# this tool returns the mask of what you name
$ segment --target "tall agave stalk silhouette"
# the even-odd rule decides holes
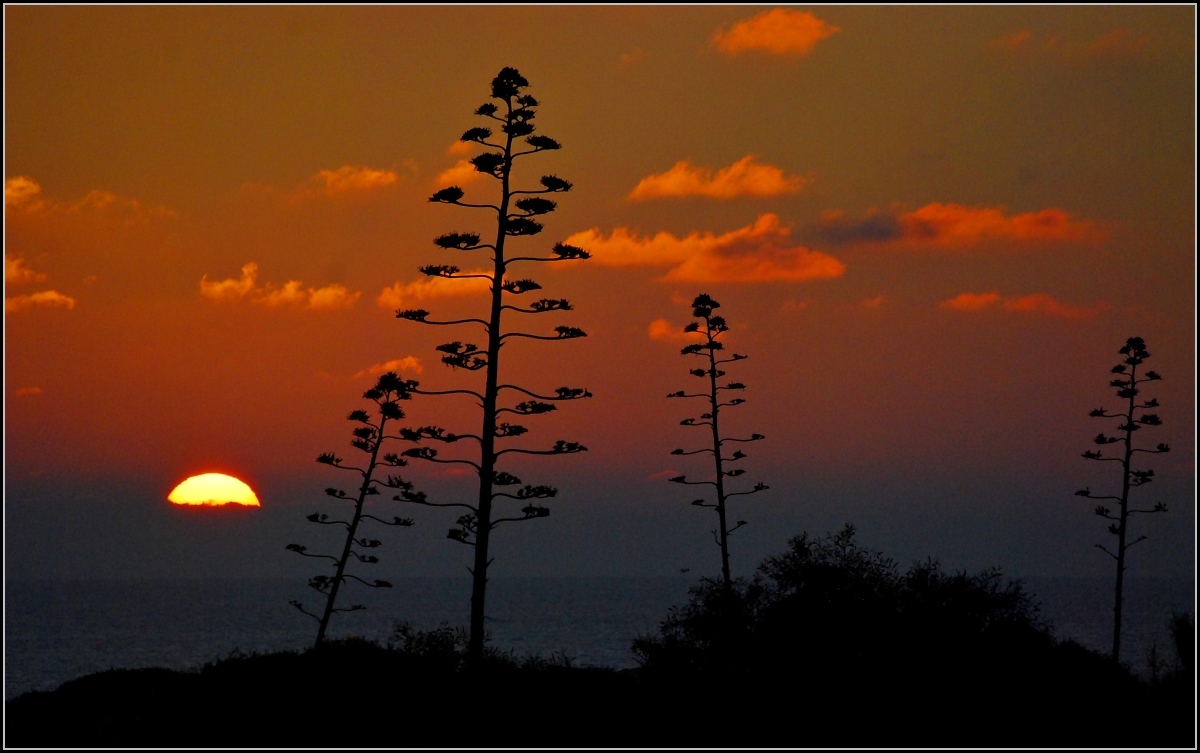
[[[727,492],[725,478],[741,476],[746,472],[741,469],[726,470],[726,464],[737,462],[747,457],[740,449],[725,457],[724,444],[759,441],[766,437],[756,433],[747,438],[722,437],[720,423],[721,409],[736,406],[745,402],[744,398],[736,397],[723,402],[726,392],[745,390],[745,385],[739,382],[717,383],[726,373],[720,366],[745,359],[747,356],[734,353],[730,358],[719,359],[716,354],[725,348],[717,338],[729,330],[724,317],[712,314],[721,305],[705,293],[693,300],[693,316],[701,320],[685,325],[684,332],[702,335],[705,341],[689,344],[681,350],[682,354],[707,360],[707,368],[692,369],[690,373],[706,381],[707,389],[699,393],[676,392],[669,394],[667,398],[701,398],[707,401],[707,410],[697,418],[687,418],[680,422],[685,426],[709,426],[711,434],[711,446],[689,451],[674,449],[673,456],[712,453],[715,481],[690,481],[683,475],[671,478],[671,482],[688,485],[708,485],[714,487],[715,503],[704,498],[693,500],[692,505],[716,509],[719,527],[712,532],[721,553],[722,581],[727,592],[733,587],[729,561],[729,536],[748,522],[739,519],[731,528],[728,519],[727,501],[733,497],[752,494],[770,488],[760,482],[747,491]]]
[[[334,487],[325,489],[328,496],[353,502],[353,511],[349,519],[331,518],[327,514],[316,512],[306,517],[311,523],[346,527],[346,536],[340,555],[310,553],[304,545],[288,544],[286,548],[301,555],[331,561],[335,574],[313,576],[308,584],[326,597],[319,614],[309,611],[298,599],[289,602],[298,609],[318,621],[319,625],[314,647],[319,646],[325,638],[333,614],[364,609],[362,603],[343,608],[336,605],[341,585],[349,580],[374,588],[390,588],[392,583],[379,579],[367,580],[346,570],[350,559],[363,564],[377,564],[378,556],[366,552],[382,546],[382,541],[359,535],[359,526],[365,520],[389,526],[412,526],[413,520],[406,518],[394,517],[389,521],[364,512],[367,497],[380,495],[379,487],[400,489],[412,493],[412,484],[393,474],[382,481],[375,476],[377,469],[406,466],[408,462],[395,453],[380,454],[385,442],[401,438],[386,433],[388,423],[405,417],[396,401],[409,399],[415,382],[400,380],[396,373],[390,372],[381,376],[375,386],[364,393],[365,398],[375,403],[377,410],[377,423],[366,410],[353,410],[347,419],[359,425],[353,431],[352,446],[368,456],[364,467],[347,464],[333,453],[324,453],[317,458],[319,463],[358,474],[361,480],[355,495]]]
[[[1081,457],[1099,462],[1118,463],[1121,469],[1121,490],[1119,495],[1096,495],[1087,488],[1077,491],[1075,495],[1092,499],[1116,502],[1118,506],[1115,511],[1101,503],[1094,509],[1095,514],[1110,521],[1109,532],[1116,537],[1115,551],[1099,543],[1095,545],[1115,560],[1116,568],[1114,603],[1112,657],[1119,662],[1122,619],[1124,574],[1127,569],[1126,554],[1129,549],[1147,538],[1144,534],[1133,540],[1129,540],[1129,520],[1132,515],[1167,512],[1166,504],[1160,502],[1149,508],[1130,507],[1130,490],[1152,482],[1154,471],[1133,469],[1134,455],[1138,453],[1157,454],[1169,452],[1169,445],[1160,443],[1152,449],[1134,447],[1133,434],[1145,427],[1162,425],[1159,415],[1145,411],[1160,406],[1156,398],[1138,403],[1138,385],[1162,379],[1158,372],[1147,370],[1140,379],[1137,370],[1150,355],[1142,338],[1132,336],[1118,352],[1126,358],[1110,370],[1117,377],[1109,381],[1118,398],[1125,401],[1124,411],[1110,414],[1103,407],[1092,410],[1089,415],[1093,417],[1119,419],[1116,436],[1109,436],[1101,432],[1093,441],[1100,446],[1119,444],[1119,454],[1115,457],[1105,457],[1100,450],[1085,451]]]
[[[550,335],[503,330],[502,314],[540,315],[573,309],[567,299],[539,299],[526,307],[505,303],[505,296],[519,296],[542,288],[532,279],[509,277],[510,266],[520,262],[558,262],[590,258],[584,249],[557,242],[547,256],[507,256],[506,242],[511,238],[537,235],[544,226],[533,218],[553,212],[557,204],[542,195],[568,192],[573,184],[553,175],[542,176],[537,189],[516,189],[511,182],[516,159],[561,147],[556,140],[534,133],[536,98],[522,92],[529,84],[514,68],[503,68],[492,82],[492,101],[477,108],[476,114],[500,124],[497,138],[489,127],[475,127],[465,131],[460,140],[486,148],[470,160],[477,171],[497,182],[499,194],[496,204],[464,202],[465,191],[457,185],[438,190],[429,201],[485,211],[495,220],[495,233],[489,244],[476,232],[453,232],[434,239],[441,249],[460,251],[490,251],[492,265],[489,271],[463,272],[457,265],[429,265],[419,270],[427,276],[455,279],[484,278],[490,285],[490,308],[486,317],[434,322],[424,308],[397,311],[398,318],[438,326],[473,324],[483,328],[487,345],[454,341],[436,347],[447,366],[485,373],[483,390],[413,391],[423,395],[467,395],[475,397],[482,411],[479,434],[454,434],[434,425],[405,430],[401,435],[412,442],[454,443],[469,439],[480,447],[476,459],[438,457],[438,451],[426,445],[407,450],[402,455],[437,463],[456,463],[471,466],[479,476],[479,493],[475,503],[430,501],[424,494],[405,490],[396,499],[434,507],[459,507],[467,510],[447,537],[474,548],[468,661],[475,665],[483,654],[487,574],[492,531],[500,524],[546,517],[550,510],[533,502],[557,495],[555,487],[528,484],[511,493],[494,489],[521,485],[521,479],[496,467],[504,454],[559,455],[586,451],[582,444],[560,440],[547,449],[499,448],[497,443],[526,434],[526,426],[497,420],[501,415],[532,416],[555,410],[558,402],[592,397],[585,388],[561,387],[546,395],[500,380],[500,363],[503,346],[514,338],[560,341],[584,337],[587,333],[575,327],[557,326]],[[525,504],[518,513],[498,513],[496,503],[507,500]],[[501,406],[502,398],[510,396],[519,403]]]

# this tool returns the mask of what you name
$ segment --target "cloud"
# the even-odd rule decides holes
[[[642,48],[638,47],[631,51],[620,55],[619,60],[620,64],[624,66],[641,61],[644,57],[644,52]]]
[[[34,180],[26,176],[18,176],[6,180],[5,189],[5,206],[10,207],[20,207],[26,209],[35,209],[40,207],[42,203],[40,198],[41,186]]]
[[[378,170],[361,166],[344,166],[334,170],[322,170],[315,174],[312,180],[323,187],[326,193],[330,195],[369,191],[385,187],[394,184],[398,178],[397,173],[386,170]]]
[[[47,306],[71,309],[75,306],[77,300],[52,289],[31,294],[18,296],[6,299],[6,312],[13,313],[27,311],[37,307]]]
[[[626,228],[616,228],[606,239],[597,228],[574,234],[565,242],[587,249],[597,263],[613,266],[646,265],[674,265],[662,279],[673,281],[704,282],[742,282],[797,281],[841,276],[846,268],[839,260],[826,254],[790,244],[790,228],[781,227],[778,215],[768,213],[760,216],[752,225],[719,235],[695,232],[681,238],[664,231],[651,237],[639,238]]]
[[[1099,302],[1088,307],[1069,306],[1061,303],[1048,294],[1038,293],[1025,296],[1003,297],[996,291],[985,293],[964,293],[940,303],[939,308],[969,312],[975,312],[987,310],[1000,310],[1045,315],[1064,318],[1086,318],[1094,316],[1108,308],[1104,302]]]
[[[309,289],[307,302],[305,308],[313,310],[332,310],[352,306],[361,296],[361,292],[350,293],[344,285],[338,284],[332,284],[321,288]]]
[[[988,293],[963,293],[953,298],[940,303],[938,307],[963,311],[976,311],[995,306],[1002,302],[1001,296],[996,292]]]
[[[873,298],[864,299],[860,304],[863,308],[870,309],[875,309],[881,307],[885,300],[885,296],[880,295]]]
[[[333,310],[352,306],[361,296],[361,292],[350,293],[344,285],[334,284],[319,288],[304,288],[302,281],[290,280],[280,287],[270,283],[263,286],[257,284],[258,265],[252,261],[243,266],[240,277],[210,282],[205,274],[200,282],[200,292],[203,297],[216,301],[232,301],[249,297],[252,303],[273,307],[288,305],[297,305],[309,310]]]
[[[17,285],[44,281],[48,278],[45,274],[37,273],[25,265],[25,261],[17,256],[5,255],[5,283]]]
[[[483,176],[472,164],[469,160],[459,160],[456,165],[442,172],[436,177],[435,182],[437,186],[464,185],[473,182]]]
[[[292,204],[316,199],[343,198],[368,196],[393,185],[400,179],[396,172],[355,165],[347,165],[331,170],[320,170],[299,186],[286,193],[286,200]],[[244,188],[248,190],[274,193],[277,189],[248,183]]]
[[[1116,29],[1104,35],[1087,45],[1083,52],[1083,57],[1091,59],[1103,59],[1130,58],[1139,56],[1150,42],[1152,38],[1148,35],[1138,34],[1127,29]]]
[[[43,199],[41,185],[27,175],[6,179],[5,194],[6,207],[30,213],[45,211],[61,213],[100,215],[119,220],[131,225],[149,222],[151,219],[175,216],[174,212],[162,206],[151,207],[145,206],[137,199],[118,195],[110,191],[97,189],[90,191],[78,202],[68,203]]]
[[[1061,63],[1085,63],[1102,60],[1132,59],[1144,56],[1153,41],[1153,36],[1146,34],[1141,34],[1129,29],[1117,28],[1089,41],[1083,42],[1064,43],[1061,37],[1053,34],[1039,33],[1026,29],[995,39],[988,43],[988,48],[1001,54],[1026,58],[1040,58]]]
[[[26,387],[15,389],[15,396],[19,397],[43,395],[43,390],[39,387],[34,386],[30,387]]]
[[[629,195],[629,199],[638,200],[663,197],[677,197],[700,196],[717,199],[728,199],[740,196],[767,197],[800,191],[812,179],[794,175],[785,176],[781,169],[773,166],[756,163],[751,154],[714,174],[711,168],[695,166],[688,160],[678,162],[668,171],[643,178]]]
[[[457,141],[451,144],[447,149],[447,153],[453,155],[460,155],[469,153],[477,145],[471,142]]]
[[[685,332],[681,326],[677,326],[663,318],[652,321],[649,325],[646,333],[651,340],[667,342],[693,342],[704,339],[704,335],[699,332]]]
[[[975,245],[987,239],[998,239],[1021,245],[1066,242],[1097,242],[1105,235],[1097,223],[1089,220],[1076,220],[1065,210],[1054,208],[1007,216],[1004,207],[972,207],[956,204],[931,203],[911,212],[894,211],[890,212],[871,211],[864,217],[855,219],[838,210],[826,211],[811,229],[821,240],[836,244],[891,243],[948,248],[960,248]]]
[[[1012,34],[993,40],[988,43],[989,48],[1000,51],[1008,51],[1010,52],[1019,50],[1033,39],[1034,35],[1032,31],[1028,30],[1022,30]]]
[[[736,24],[728,30],[720,29],[712,35],[711,42],[721,52],[731,57],[749,51],[764,51],[774,54],[801,57],[810,54],[817,43],[839,32],[840,28],[827,24],[810,13],[778,8],[757,15]]]
[[[207,275],[203,275],[200,285],[201,295],[212,300],[236,300],[245,296],[255,289],[255,285],[258,265],[251,261],[242,267],[242,276],[237,279],[229,279],[213,282],[208,281]]]
[[[410,371],[419,374],[423,372],[423,367],[419,359],[414,356],[408,356],[403,358],[391,360],[383,363],[375,364],[355,374],[355,378],[371,375],[372,376],[390,372]]]
[[[385,308],[395,308],[399,309],[416,304],[426,299],[452,296],[482,294],[492,289],[490,280],[476,277],[453,279],[442,277],[425,277],[409,283],[397,282],[382,291],[377,300],[378,305]],[[475,275],[491,274],[483,270],[469,270],[458,273]]]

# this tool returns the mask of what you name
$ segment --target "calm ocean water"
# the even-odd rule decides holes
[[[237,650],[248,652],[306,648],[315,633],[315,622],[288,605],[290,599],[313,601],[301,581],[247,580],[212,581],[149,581],[9,582],[5,590],[5,698],[33,690],[49,690],[79,676],[108,669],[159,666],[178,669],[193,668]],[[636,667],[629,645],[636,635],[653,631],[672,606],[685,602],[691,577],[635,578],[498,578],[489,583],[489,628],[494,646],[517,653],[547,656],[561,650],[578,665]],[[425,630],[443,623],[466,625],[470,582],[464,578],[416,578],[395,581],[392,591],[379,590],[362,597],[371,608],[334,619],[333,637],[355,635],[385,641],[397,620],[407,620]],[[1026,578],[1027,589],[1035,595],[1060,638],[1072,638],[1090,648],[1106,652],[1111,642],[1111,581],[1103,578]],[[1173,610],[1195,613],[1195,581],[1176,579],[1130,579],[1127,588],[1122,654],[1128,664],[1145,673],[1145,654],[1154,640],[1170,657],[1167,621]]]

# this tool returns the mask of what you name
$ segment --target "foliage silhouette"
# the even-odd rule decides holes
[[[297,599],[289,603],[319,622],[314,646],[320,646],[325,639],[330,620],[334,614],[365,609],[362,603],[343,608],[335,606],[341,585],[349,579],[373,588],[391,588],[391,583],[381,579],[368,580],[346,571],[351,558],[361,564],[376,564],[379,557],[366,552],[382,546],[381,540],[357,536],[360,523],[366,520],[389,526],[412,526],[412,519],[395,517],[390,521],[363,512],[366,498],[380,494],[379,488],[401,489],[406,493],[412,493],[412,484],[393,474],[382,481],[374,476],[379,468],[393,468],[406,466],[408,462],[395,453],[380,454],[385,442],[400,438],[386,433],[388,423],[405,417],[396,401],[410,399],[415,382],[401,380],[394,371],[381,375],[375,386],[364,393],[364,397],[376,404],[378,420],[374,423],[366,410],[353,410],[347,418],[356,424],[351,445],[368,456],[365,468],[346,464],[332,452],[318,456],[317,462],[339,469],[357,473],[361,479],[356,496],[337,488],[327,488],[326,493],[333,498],[354,502],[354,508],[349,520],[330,518],[327,514],[316,512],[306,517],[310,522],[324,526],[345,526],[346,535],[340,556],[310,553],[304,545],[288,544],[286,548],[303,556],[330,560],[334,569],[334,575],[317,575],[310,579],[309,586],[325,596],[325,603],[319,614],[310,611]]]
[[[1112,659],[1119,662],[1120,654],[1124,578],[1127,550],[1146,539],[1145,534],[1129,541],[1129,519],[1131,515],[1167,512],[1166,504],[1160,502],[1149,508],[1130,507],[1130,490],[1153,481],[1154,471],[1133,469],[1133,458],[1136,453],[1159,454],[1169,452],[1169,445],[1162,443],[1151,449],[1134,447],[1133,434],[1144,427],[1162,425],[1158,414],[1145,411],[1159,407],[1158,399],[1149,399],[1139,403],[1137,398],[1140,393],[1137,385],[1162,379],[1156,371],[1148,370],[1142,378],[1138,378],[1138,368],[1150,355],[1142,338],[1132,336],[1118,352],[1124,357],[1123,362],[1112,367],[1111,372],[1115,376],[1110,382],[1118,398],[1127,401],[1121,413],[1109,413],[1102,407],[1090,411],[1090,417],[1118,419],[1117,435],[1109,436],[1102,432],[1094,438],[1095,445],[1119,444],[1120,454],[1116,457],[1105,457],[1101,450],[1086,451],[1081,455],[1086,459],[1106,463],[1118,463],[1121,468],[1121,490],[1119,495],[1098,495],[1091,492],[1090,487],[1077,491],[1075,495],[1090,499],[1116,502],[1118,507],[1115,512],[1101,502],[1094,510],[1096,515],[1111,521],[1107,530],[1118,539],[1114,551],[1100,543],[1095,546],[1115,560],[1116,571],[1113,616]]]
[[[737,381],[719,385],[717,380],[726,374],[719,366],[748,358],[735,352],[730,358],[720,359],[715,355],[725,347],[717,338],[729,330],[724,317],[712,314],[721,305],[705,293],[692,300],[693,316],[701,320],[692,322],[684,327],[684,333],[703,335],[704,340],[684,346],[682,355],[697,356],[707,360],[709,367],[690,370],[692,375],[707,380],[707,390],[697,393],[679,391],[668,394],[668,398],[704,398],[707,402],[707,410],[698,417],[683,419],[681,426],[709,426],[711,433],[711,446],[689,451],[674,449],[673,455],[712,454],[715,474],[713,481],[689,481],[685,475],[673,477],[669,481],[680,484],[713,486],[716,502],[711,503],[702,498],[692,501],[693,506],[712,508],[718,515],[718,528],[713,531],[715,542],[720,549],[722,581],[725,590],[733,589],[729,560],[729,536],[748,522],[740,519],[730,528],[727,515],[727,500],[733,497],[752,494],[770,488],[760,482],[747,491],[727,492],[724,479],[744,474],[742,469],[725,470],[725,464],[737,462],[747,456],[739,449],[727,457],[723,456],[724,444],[758,441],[766,437],[756,433],[747,438],[722,437],[719,423],[720,409],[743,404],[745,400],[739,397],[721,403],[723,392],[744,390],[745,385]]]
[[[419,270],[427,276],[455,279],[480,277],[489,281],[491,306],[487,317],[433,322],[425,309],[398,310],[396,317],[435,326],[470,324],[481,326],[488,338],[485,346],[455,340],[437,347],[449,367],[486,372],[483,390],[412,391],[424,395],[467,395],[475,397],[482,411],[480,434],[455,434],[433,425],[402,431],[402,436],[413,443],[474,441],[479,447],[478,460],[439,457],[437,449],[420,445],[401,454],[435,463],[455,463],[472,467],[480,477],[477,503],[433,502],[423,494],[404,491],[396,499],[432,507],[462,507],[467,510],[447,536],[474,549],[468,657],[473,664],[483,658],[486,590],[491,533],[499,524],[548,517],[549,509],[536,502],[556,496],[556,487],[526,484],[514,492],[496,492],[493,488],[522,485],[521,479],[496,467],[503,454],[558,455],[587,451],[582,444],[560,440],[547,449],[536,450],[510,446],[497,450],[497,442],[527,433],[525,426],[497,420],[502,413],[531,417],[557,409],[556,402],[592,397],[585,388],[560,387],[551,394],[540,394],[517,385],[501,383],[499,376],[501,348],[513,338],[559,341],[587,336],[583,330],[568,326],[555,326],[552,336],[503,330],[500,322],[505,309],[525,316],[572,310],[569,300],[544,298],[524,307],[504,303],[504,295],[517,296],[542,288],[535,280],[508,277],[509,265],[519,262],[557,262],[588,259],[590,254],[580,248],[557,242],[547,256],[506,256],[506,239],[539,234],[544,226],[534,218],[553,212],[557,204],[541,195],[568,192],[573,184],[554,175],[542,176],[539,189],[518,190],[510,183],[516,158],[561,148],[556,140],[533,133],[537,99],[522,92],[529,84],[514,68],[503,68],[492,82],[492,98],[501,102],[481,105],[475,113],[500,124],[501,135],[494,141],[492,129],[477,126],[464,132],[461,141],[484,146],[486,150],[469,160],[477,171],[499,182],[499,201],[495,204],[464,203],[465,190],[455,185],[433,193],[430,202],[484,210],[495,215],[495,240],[488,244],[475,232],[451,232],[435,239],[435,244],[446,250],[491,252],[492,270],[486,273],[463,272],[457,265],[426,265]],[[503,499],[525,504],[517,513],[501,514],[493,506]],[[499,406],[502,395],[521,401],[510,407]],[[523,137],[527,149],[514,142]]]
[[[736,580],[732,590],[708,578],[692,589],[690,603],[673,611],[655,636],[638,637],[633,652],[647,670],[672,674],[729,674],[774,677],[802,671],[830,686],[903,676],[933,687],[939,682],[963,680],[962,674],[993,666],[1021,650],[1052,644],[1048,624],[1040,618],[1036,604],[1017,581],[1005,580],[995,568],[976,573],[943,573],[935,560],[916,563],[903,574],[893,560],[857,544],[853,525],[834,535],[793,537],[786,551],[763,562],[753,581]]]

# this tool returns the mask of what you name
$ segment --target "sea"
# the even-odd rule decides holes
[[[5,583],[4,660],[6,700],[34,690],[51,690],[72,679],[113,668],[163,667],[187,671],[232,655],[308,648],[315,635],[316,622],[289,605],[291,599],[309,600],[311,610],[320,596],[295,580],[224,580],[20,581]],[[695,577],[666,577],[563,577],[497,578],[489,582],[487,628],[492,646],[515,655],[565,659],[577,666],[637,667],[631,644],[636,636],[653,633],[672,607],[685,603]],[[393,581],[393,588],[371,591],[367,609],[334,617],[330,637],[359,636],[385,644],[402,620],[421,630],[468,624],[470,583],[467,578],[412,578]],[[1147,655],[1153,645],[1168,660],[1174,659],[1168,626],[1173,611],[1195,614],[1195,579],[1131,578],[1126,581],[1122,647],[1122,661],[1144,677],[1149,675]],[[1111,648],[1112,580],[1107,578],[1033,577],[1021,579],[1060,639],[1072,639],[1089,648],[1106,653]]]

